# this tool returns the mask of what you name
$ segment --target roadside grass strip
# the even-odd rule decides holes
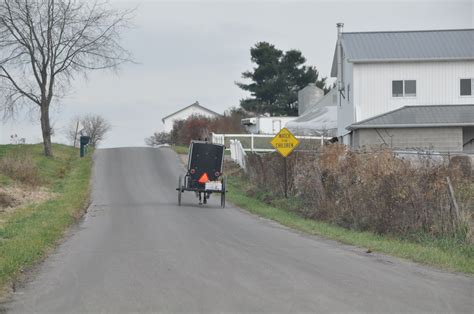
[[[447,270],[474,274],[474,245],[460,242],[450,238],[435,239],[424,236],[418,236],[415,241],[396,238],[385,235],[379,235],[369,232],[364,232],[342,228],[328,223],[305,218],[287,209],[292,206],[286,201],[277,202],[278,206],[269,205],[254,197],[250,197],[245,193],[249,186],[245,181],[237,176],[229,176],[228,181],[229,188],[228,199],[234,204],[252,213],[275,221],[283,225],[309,234],[339,241],[339,242],[364,248],[368,250],[408,259],[420,263],[439,267]]]
[[[42,149],[41,145],[25,145],[21,149],[30,150],[33,155],[43,183],[55,193],[55,197],[39,204],[28,205],[0,217],[3,221],[0,225],[0,288],[4,288],[24,270],[42,260],[49,251],[54,248],[58,241],[63,235],[67,227],[81,216],[87,204],[88,199],[92,160],[90,156],[80,159],[77,150],[63,145],[54,145],[54,158],[46,158],[41,155]],[[0,147],[0,151],[5,149],[5,147]]]
[[[187,146],[176,145],[172,145],[171,147],[177,154],[184,155],[188,155],[189,149],[189,147]],[[230,152],[229,150],[225,150],[223,155],[230,156]],[[228,146],[227,147],[228,149]]]
[[[187,155],[189,150],[190,149],[186,146],[172,145],[172,149],[178,154],[183,154]]]

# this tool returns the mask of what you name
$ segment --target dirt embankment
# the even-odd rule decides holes
[[[38,163],[38,156],[32,152],[32,146],[2,146],[0,150],[0,213],[9,213],[23,206],[34,203],[41,203],[53,197],[53,195],[48,187],[44,184]],[[5,217],[0,216],[0,221]]]
[[[0,186],[0,212],[12,212],[16,209],[28,204],[35,203],[41,203],[50,199],[54,197],[54,193],[50,192],[48,188],[42,187],[34,187],[22,185],[15,185],[11,186]]]

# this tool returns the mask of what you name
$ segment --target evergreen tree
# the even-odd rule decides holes
[[[246,99],[241,100],[240,106],[248,111],[263,114],[268,113],[273,116],[281,115],[286,116],[297,115],[298,111],[297,102],[297,92],[311,83],[315,83],[327,93],[326,82],[326,78],[319,78],[319,73],[315,67],[303,65],[307,61],[299,50],[291,50],[284,52],[278,49],[273,45],[266,42],[260,42],[250,49],[251,61],[257,65],[252,71],[247,71],[242,73],[242,78],[251,80],[251,84],[240,83],[236,83],[240,88],[251,93],[251,97]]]

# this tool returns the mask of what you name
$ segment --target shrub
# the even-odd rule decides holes
[[[467,178],[471,177],[473,164],[472,166],[471,162],[471,158],[468,156],[455,156],[450,159],[450,163],[449,165],[454,171],[458,171],[460,175],[466,178]]]
[[[146,145],[151,146],[157,146],[167,144],[171,144],[171,134],[169,133],[163,132],[157,133],[159,132],[155,132],[153,135],[147,138],[145,138],[145,141]]]
[[[6,155],[0,159],[0,173],[12,179],[28,185],[38,185],[40,181],[36,164],[31,155],[25,151],[16,151],[14,150]]]
[[[199,139],[203,140],[210,137],[210,133],[245,133],[245,129],[241,124],[241,119],[247,116],[244,111],[234,108],[227,112],[222,116],[215,118],[210,118],[198,115],[191,116],[185,120],[175,120],[172,131],[170,133],[171,143],[178,145],[189,145],[190,141]]]
[[[472,216],[474,198],[471,172],[465,172],[466,167],[463,162],[461,166],[454,165],[452,159],[450,167],[426,157],[417,163],[399,158],[390,150],[355,152],[347,150],[345,146],[334,144],[326,147],[322,151],[308,152],[296,152],[288,157],[288,192],[290,196],[298,198],[302,204],[297,210],[307,217],[328,221],[347,228],[372,231],[383,234],[408,235],[422,232],[435,236],[448,234],[453,235],[463,228],[462,234],[468,236],[469,232],[465,230],[466,224]],[[277,153],[263,155],[253,154],[248,155],[248,173],[251,181],[275,197],[283,194],[283,160]],[[462,212],[461,219],[457,218],[448,195],[447,180],[448,175],[452,180]]]

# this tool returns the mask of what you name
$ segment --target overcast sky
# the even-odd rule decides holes
[[[145,137],[162,128],[161,118],[195,101],[217,112],[222,112],[231,107],[239,105],[239,100],[247,95],[233,83],[240,80],[242,72],[251,68],[249,48],[259,41],[267,41],[284,50],[299,49],[307,59],[309,65],[315,65],[323,76],[329,76],[336,39],[336,22],[343,22],[345,31],[371,31],[474,28],[474,0],[418,1],[266,1],[127,1],[113,0],[111,4],[120,8],[137,6],[133,28],[124,34],[123,45],[132,52],[137,63],[124,66],[118,73],[102,72],[90,73],[88,80],[76,79],[68,98],[59,100],[52,113],[52,119],[56,134],[53,140],[57,142],[66,142],[63,133],[71,118],[78,114],[93,113],[102,115],[114,126],[101,147],[134,146],[143,146]],[[0,143],[9,143],[11,133],[25,138],[29,144],[41,141],[40,126],[34,113],[21,116],[14,121],[0,122]]]

